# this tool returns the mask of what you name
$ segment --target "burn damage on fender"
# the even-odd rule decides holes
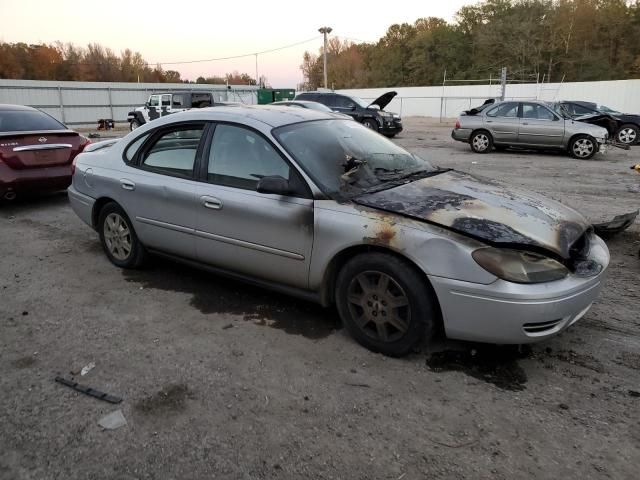
[[[589,223],[578,213],[562,204],[525,190],[507,186],[495,181],[456,171],[449,171],[383,190],[362,194],[351,199],[354,203],[428,222],[497,246],[541,251],[566,261],[575,257],[579,254],[574,247],[590,229]]]

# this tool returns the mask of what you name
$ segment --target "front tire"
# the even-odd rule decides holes
[[[366,127],[377,132],[378,131],[378,127],[377,122],[373,119],[366,119],[364,120],[363,120],[362,124]]]
[[[598,150],[597,143],[593,137],[586,135],[579,135],[571,140],[569,147],[569,154],[574,158],[583,160],[587,160],[592,158]]]
[[[139,122],[136,120],[132,120],[130,123],[130,131],[132,131],[140,127],[141,126]]]
[[[623,124],[620,128],[616,134],[616,139],[621,143],[628,145],[632,145],[636,143],[640,138],[640,129],[637,125],[631,124]]]
[[[336,300],[338,311],[346,328],[356,341],[372,351],[395,357],[407,354],[420,342],[431,338],[438,322],[439,315],[434,296],[423,275],[405,261],[393,255],[382,253],[365,253],[357,256],[348,261],[339,272],[336,284]]]
[[[105,253],[111,262],[115,265],[121,268],[128,268],[132,269],[142,266],[146,258],[146,250],[139,240],[128,217],[122,208],[114,202],[110,202],[104,206],[100,212],[98,225],[100,238]]]
[[[493,146],[493,140],[490,133],[484,130],[480,130],[473,133],[469,140],[470,146],[472,150],[476,153],[485,154],[491,151]]]

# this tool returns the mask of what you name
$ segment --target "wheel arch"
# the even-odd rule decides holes
[[[335,304],[335,287],[338,274],[347,261],[359,254],[377,252],[392,255],[402,260],[410,265],[424,280],[434,300],[438,315],[438,328],[442,327],[443,319],[440,304],[436,293],[426,273],[411,259],[392,249],[378,245],[364,244],[359,244],[348,247],[336,253],[329,262],[324,273],[320,297],[322,306],[329,306]]]
[[[495,143],[495,140],[493,135],[490,130],[483,126],[484,127],[479,127],[472,130],[469,136],[469,141],[470,143],[472,138],[476,133],[483,132],[489,135],[492,142]]]
[[[98,222],[100,214],[102,208],[109,203],[115,203],[119,206],[118,202],[111,198],[104,196],[106,197],[101,197],[96,200],[93,206],[91,217],[92,226],[96,231],[98,228]]]

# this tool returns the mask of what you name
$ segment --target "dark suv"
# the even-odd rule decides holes
[[[397,94],[395,91],[387,92],[369,104],[358,97],[331,92],[315,92],[304,92],[297,95],[294,100],[305,100],[318,102],[323,104],[335,111],[349,115],[365,126],[378,132],[388,137],[392,137],[403,130],[401,118],[398,114],[384,111],[384,107],[386,107]]]

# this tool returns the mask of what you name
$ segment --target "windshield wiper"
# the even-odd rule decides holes
[[[428,171],[424,170],[414,171],[401,176],[392,177],[384,183],[370,188],[364,191],[366,193],[374,193],[396,187],[397,186],[413,182],[413,181],[438,175],[453,170],[450,168],[440,168]]]

